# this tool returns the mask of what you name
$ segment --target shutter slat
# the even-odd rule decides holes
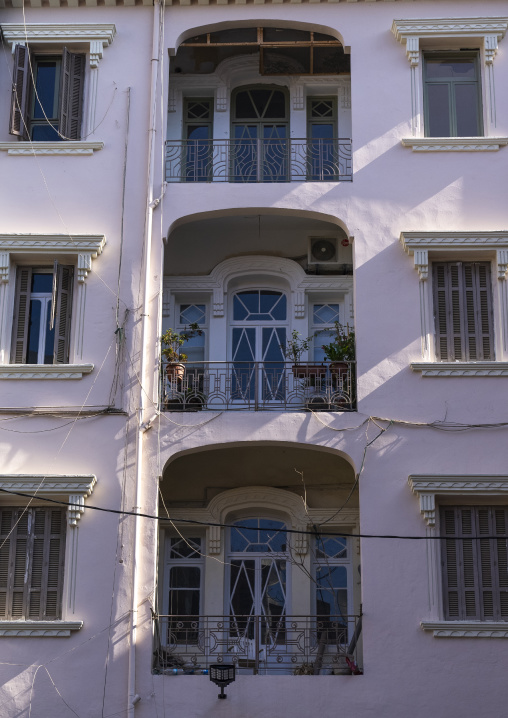
[[[68,363],[69,358],[72,301],[73,281],[73,267],[58,265],[57,290],[57,303],[55,319],[55,338],[54,363]]]
[[[27,129],[28,125],[28,108],[29,86],[29,48],[24,45],[18,44],[15,46],[11,101],[11,110],[9,128],[9,133],[13,135],[22,137],[26,139],[28,135]]]
[[[59,131],[65,139],[74,140],[79,140],[81,135],[81,125],[84,79],[85,69],[85,55],[73,53],[64,48],[62,58],[59,117]]]
[[[11,361],[18,364],[26,363],[28,344],[29,312],[30,304],[30,293],[32,277],[32,267],[20,267],[17,271],[17,279],[14,316],[13,329],[13,345]]]

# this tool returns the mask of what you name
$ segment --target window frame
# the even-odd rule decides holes
[[[484,137],[483,99],[480,57],[480,50],[438,51],[423,51],[422,73],[423,85],[423,100],[424,136],[432,138],[441,137],[459,138],[464,137]],[[478,132],[473,135],[463,135],[457,133],[457,117],[455,96],[453,91],[456,85],[476,84],[476,99]],[[444,135],[435,135],[430,133],[429,87],[436,84],[449,86],[448,109],[450,134]],[[474,59],[474,64],[476,76],[475,80],[462,80],[458,78],[434,79],[428,79],[427,72],[429,60],[457,60],[459,59]]]

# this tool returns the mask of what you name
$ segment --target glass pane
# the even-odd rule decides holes
[[[335,134],[334,129],[334,124],[329,124],[321,123],[317,124],[313,123],[310,128],[311,132],[311,139],[319,140],[320,139],[333,139]],[[317,145],[316,148],[317,151]]]
[[[347,558],[347,539],[340,537],[323,537],[316,538],[316,558]]]
[[[231,573],[230,578],[230,591],[231,611],[236,616],[247,616],[252,614],[254,609],[255,593],[255,562],[252,560],[232,560],[230,569]]]
[[[311,118],[322,118],[333,117],[333,102],[330,100],[311,100],[310,112]]]
[[[206,321],[206,306],[203,304],[182,304],[180,307],[180,324],[203,323]]]
[[[58,126],[56,123],[51,124],[45,123],[41,125],[32,125],[31,130],[31,136],[32,140],[37,141],[58,141],[62,139],[57,132]]]
[[[55,107],[56,93],[57,67],[60,62],[54,61],[38,61],[36,73],[36,96],[34,100],[33,119],[40,119],[46,117],[50,119],[56,117],[57,108]]]
[[[170,569],[170,588],[174,589],[191,588],[200,588],[201,567],[177,566]]]
[[[322,345],[330,343],[335,338],[335,332],[332,330],[320,330],[318,335],[314,339],[314,346],[313,357],[315,361],[322,362],[326,360],[325,352]]]
[[[200,590],[170,590],[169,613],[176,618],[179,616],[194,616],[199,615],[200,603]],[[185,640],[181,634],[188,633],[189,625],[184,623],[183,629],[179,632],[179,640]]]
[[[343,566],[316,566],[316,603],[317,615],[324,616],[347,616],[347,569]]]
[[[50,331],[51,309],[52,302],[51,301],[47,303],[46,321],[46,336],[45,340],[44,363],[47,364],[53,364],[54,355],[54,348],[55,330],[54,326]]]
[[[263,612],[266,616],[280,617],[283,614],[285,605],[286,573],[286,562],[282,560],[264,559],[261,562],[262,602]]]
[[[435,60],[426,58],[426,77],[430,79],[446,79],[450,78],[455,79],[476,79],[476,65],[475,60],[471,58],[443,60],[435,59]]]
[[[267,552],[284,552],[286,549],[286,535],[285,524],[278,521],[267,519],[246,519],[236,522],[239,528],[231,528],[231,551],[254,552],[266,553]],[[259,528],[260,524],[263,528]]]
[[[313,324],[332,324],[336,321],[339,321],[339,304],[315,304],[313,308]]]
[[[41,325],[41,300],[30,300],[30,307],[29,323],[28,336],[28,350],[26,360],[28,364],[37,364],[38,362],[39,341]]]
[[[53,281],[53,273],[32,273],[31,292],[34,293],[45,293],[49,295],[53,294],[52,293]]]
[[[471,137],[478,136],[480,132],[478,117],[478,87],[476,83],[457,83],[454,88],[455,92],[455,105],[457,129],[457,137]]]
[[[257,114],[251,100],[250,95],[247,90],[237,93],[235,103],[235,115],[237,119],[246,119],[257,118]]]
[[[259,117],[263,117],[267,105],[270,99],[274,93],[269,89],[254,89],[250,91],[250,95],[256,109],[257,114]]]
[[[187,105],[187,120],[199,119],[203,119],[202,120],[211,118],[211,103],[208,99],[204,101],[189,101]]]
[[[171,538],[171,546],[170,557],[171,559],[178,558],[200,558],[201,544],[201,538]]]
[[[281,91],[274,91],[263,115],[264,119],[286,119],[286,109],[285,94]]]
[[[250,362],[255,360],[255,329],[245,328],[233,328],[233,360],[239,362],[245,361]]]
[[[284,362],[284,357],[283,352],[281,347],[285,346],[286,340],[286,333],[285,328],[263,328],[262,333],[262,341],[263,361],[268,362]]]
[[[187,125],[187,140],[207,140],[209,137],[209,125]]]
[[[427,84],[427,102],[428,106],[427,111],[428,121],[427,136],[434,137],[447,137],[451,136],[450,118],[450,105],[449,88],[448,84]]]

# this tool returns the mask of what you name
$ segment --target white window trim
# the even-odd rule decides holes
[[[508,287],[507,283],[508,261],[508,232],[499,231],[477,232],[401,232],[400,241],[406,253],[414,258],[414,266],[419,276],[422,361],[411,362],[411,369],[416,372],[422,372],[422,376],[506,376],[508,372]],[[481,253],[483,258],[494,260],[492,275],[493,286],[494,324],[495,347],[497,360],[493,362],[443,362],[433,361],[434,353],[434,328],[432,293],[428,288],[429,270],[429,260],[454,257],[466,261],[472,261]],[[497,290],[495,281],[497,273]]]
[[[85,509],[85,499],[92,494],[97,481],[95,475],[42,475],[26,474],[10,475],[0,474],[0,487],[9,491],[31,494],[37,493],[38,498],[59,498],[69,503],[67,510],[67,521],[69,530],[66,537],[66,548],[62,613],[74,613],[76,586],[78,543],[77,525]],[[71,632],[81,629],[83,622],[60,619],[53,621],[9,620],[0,620],[0,636],[41,637],[68,637]],[[1,492],[0,497],[23,500],[23,497]]]
[[[39,156],[46,156],[53,155],[66,156],[70,155],[77,156],[90,156],[96,151],[102,150],[104,146],[104,142],[92,142],[75,140],[71,140],[63,142],[57,141],[38,141],[29,140],[22,142],[0,142],[0,151],[7,152],[8,155]]]
[[[422,145],[413,142],[415,138],[423,138],[423,81],[421,65],[422,48],[452,50],[460,46],[457,41],[463,39],[470,45],[472,41],[480,48],[482,63],[486,66],[483,75],[484,134],[491,142],[500,146],[508,143],[508,138],[495,138],[496,114],[494,71],[493,63],[498,49],[498,41],[504,37],[508,28],[508,17],[475,17],[473,18],[448,18],[401,20],[394,20],[391,29],[396,39],[405,45],[411,69],[411,92],[412,114],[411,124],[412,138],[402,140],[403,145],[412,147],[415,151],[440,151],[464,149],[468,151],[485,151],[485,146],[475,138],[457,138],[461,142],[456,144],[439,137],[440,143],[429,142],[427,137]]]
[[[85,80],[87,88],[87,100],[83,115],[83,136],[88,136],[93,133],[95,125],[99,63],[103,56],[104,49],[112,43],[116,33],[116,28],[114,24],[82,24],[30,23],[25,25],[21,23],[7,23],[2,25],[2,31],[4,39],[11,47],[13,53],[17,44],[24,44],[28,43],[37,47],[52,46],[59,44],[67,46],[75,50],[85,46],[88,52],[89,71]],[[103,143],[78,142],[73,143],[90,154],[95,149],[102,149],[102,147],[83,147],[86,145]],[[28,142],[25,144],[38,148],[42,145],[62,144],[60,143]],[[64,152],[50,152],[51,147],[42,147],[44,154],[64,154]],[[65,154],[84,154],[77,151],[69,152]],[[20,152],[8,152],[12,154],[23,154]]]
[[[42,255],[51,265],[56,258],[72,256],[75,260],[76,272],[75,307],[73,315],[72,335],[75,339],[71,344],[74,348],[73,355],[76,360],[83,357],[83,342],[86,292],[85,281],[92,268],[92,260],[102,253],[106,240],[105,235],[7,234],[0,234],[0,378],[79,378],[84,374],[93,371],[93,364],[32,365],[10,364],[11,339],[16,259],[22,258],[28,262],[32,256],[37,256],[38,264]]]
[[[465,151],[497,151],[502,147],[508,145],[508,138],[496,137],[476,137],[472,138],[464,137],[436,138],[431,137],[419,138],[414,137],[402,139],[402,144],[407,147],[411,147],[413,151],[418,152]]]
[[[508,638],[508,622],[478,621],[442,621],[442,603],[441,542],[435,538],[439,533],[436,527],[437,510],[436,497],[451,497],[459,502],[465,497],[480,497],[485,500],[498,496],[508,501],[508,475],[448,475],[409,475],[408,482],[411,490],[419,498],[420,510],[427,526],[426,535],[434,540],[427,542],[427,561],[429,596],[429,620],[422,620],[420,624],[423,630],[433,632],[434,637],[467,638]]]

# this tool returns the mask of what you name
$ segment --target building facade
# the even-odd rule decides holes
[[[349,714],[360,716],[503,715],[508,696],[503,678],[508,634],[508,489],[505,392],[508,387],[508,235],[504,194],[508,175],[508,13],[502,0],[276,2],[46,2],[3,0],[1,17],[0,152],[2,171],[0,254],[0,428],[3,461],[0,478],[0,716],[6,716],[234,716],[240,718]],[[237,676],[219,702],[209,666],[233,664]],[[338,351],[337,331],[349,350]]]

